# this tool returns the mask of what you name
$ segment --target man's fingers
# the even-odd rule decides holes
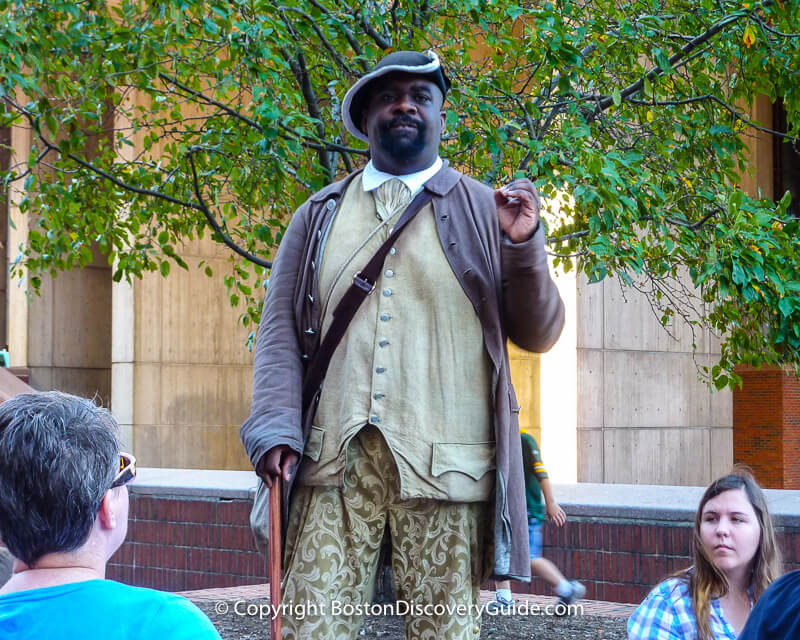
[[[529,179],[525,178],[518,178],[509,182],[505,187],[517,187],[521,186],[526,187],[530,189],[534,188],[533,184]]]
[[[268,488],[272,488],[272,477],[267,470],[267,457],[268,456],[264,455],[259,462],[256,468],[256,472],[257,474]]]
[[[293,450],[286,446],[280,445],[268,451],[260,460],[256,468],[256,472],[268,488],[272,487],[274,481],[281,475],[288,481],[293,473],[298,461],[299,457]]]
[[[528,202],[537,202],[538,198],[535,193],[522,189],[505,189],[504,194],[509,201],[514,200]]]
[[[283,478],[285,482],[289,482],[295,471],[298,463],[299,457],[297,453],[291,450],[286,453],[283,459],[282,466],[281,464]]]

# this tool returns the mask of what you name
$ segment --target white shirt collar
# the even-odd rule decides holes
[[[393,178],[398,178],[408,186],[413,196],[419,191],[426,181],[432,177],[439,171],[443,164],[442,160],[439,156],[429,168],[414,173],[401,175],[395,175],[383,172],[375,168],[371,159],[367,164],[362,174],[362,185],[365,192],[371,191],[377,188],[385,182]]]

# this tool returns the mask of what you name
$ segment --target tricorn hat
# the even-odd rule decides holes
[[[452,84],[444,72],[437,55],[432,50],[425,53],[409,51],[397,51],[387,55],[375,65],[373,69],[358,80],[349,90],[344,98],[341,110],[343,121],[347,130],[357,138],[364,141],[368,141],[368,137],[360,128],[363,112],[368,96],[369,85],[378,78],[387,74],[395,72],[407,73],[422,76],[434,83],[442,92],[444,97]]]

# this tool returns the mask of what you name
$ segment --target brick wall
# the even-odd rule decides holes
[[[244,499],[214,499],[137,495],[131,495],[131,510],[128,538],[109,564],[108,577],[131,584],[175,591],[264,583],[268,575],[266,561],[254,548],[248,522],[251,501]],[[544,525],[544,555],[553,561],[568,577],[579,579],[587,586],[587,598],[628,603],[638,603],[654,585],[669,574],[690,565],[691,526],[684,522],[641,521],[634,518],[608,519],[570,515],[567,525],[561,528]],[[800,568],[800,527],[777,527],[787,569]],[[550,588],[535,578],[531,584],[515,583],[511,586],[517,592],[551,594]]]
[[[151,496],[132,493],[130,499],[129,529],[126,541],[110,560],[106,577],[130,584],[173,591],[180,591],[263,583],[267,581],[267,561],[255,550],[249,525],[250,499],[193,499],[185,497]]]
[[[800,489],[800,380],[789,368],[767,367],[760,369],[749,367],[738,367],[736,371],[742,378],[742,387],[733,391],[733,435],[734,461],[745,463],[753,469],[756,478],[763,488]]]
[[[638,522],[634,520],[609,520],[571,516],[563,528],[545,525],[543,534],[543,555],[555,563],[569,579],[579,579],[587,588],[586,598],[614,602],[639,603],[653,586],[671,574],[691,565],[691,525],[687,523],[667,522]],[[800,527],[777,527],[778,539],[783,555],[785,570],[800,569]],[[539,578],[534,578],[530,585],[515,581],[511,587],[515,592],[552,595],[550,587]]]

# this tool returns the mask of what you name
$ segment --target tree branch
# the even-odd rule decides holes
[[[719,213],[725,213],[718,205],[713,205],[714,210],[704,216],[696,222],[692,223],[691,222],[671,217],[664,218],[665,221],[671,225],[686,228],[690,230],[696,230],[705,225],[708,221]],[[551,236],[546,239],[546,243],[552,244],[584,237],[590,234],[590,230],[584,230],[561,236]],[[642,216],[635,221],[640,222],[647,222],[655,220],[655,216]]]
[[[309,114],[316,122],[317,135],[320,139],[324,139],[325,133],[322,115],[319,109],[319,103],[311,81],[303,51],[298,49],[295,55],[291,55],[285,49],[281,49],[281,53],[288,63],[301,90]],[[335,179],[335,171],[331,163],[331,153],[325,149],[318,149],[318,157],[320,164],[325,172],[329,183]]]
[[[377,32],[370,22],[365,11],[361,11],[359,16],[359,8],[354,9],[352,14],[354,18],[358,19],[361,26],[365,34],[371,38],[381,49],[385,50],[393,47],[393,43],[391,39],[384,36]]]
[[[232,108],[211,98],[200,92],[194,90],[166,74],[160,74],[165,81],[202,100],[209,105],[217,107],[235,118],[240,120],[257,131],[262,132],[262,128],[258,123]],[[282,122],[278,121],[278,127],[297,138],[303,145],[318,151],[329,151],[333,150],[345,153],[354,153],[362,155],[369,154],[366,150],[357,149],[338,144],[321,137],[321,144],[314,142],[312,138],[299,135]],[[192,119],[204,119],[198,117]]]
[[[19,175],[9,179],[7,185],[26,177],[33,171],[33,167],[28,167],[24,172]],[[41,162],[44,158],[52,149],[47,147],[37,156],[34,167]],[[16,168],[15,167],[26,163],[19,163],[9,168],[9,172],[10,171]]]
[[[628,103],[641,106],[675,106],[679,105],[705,101],[710,101],[718,104],[728,111],[735,119],[739,120],[749,127],[784,139],[788,142],[797,143],[800,139],[782,132],[767,128],[757,124],[745,117],[726,102],[715,96],[707,93],[706,95],[674,100],[653,100],[651,101],[630,99]]]
[[[196,208],[202,212],[212,228],[220,237],[225,245],[242,257],[260,266],[271,269],[272,263],[257,256],[244,249],[234,242],[223,230],[214,216],[205,204],[199,184],[196,168],[193,155],[198,149],[193,147],[188,150],[187,156],[192,172],[194,192],[199,204]]]
[[[159,72],[159,77],[164,81],[175,86],[182,91],[200,99],[209,105],[214,106],[251,127],[259,132],[263,131],[262,127],[255,121],[227,105],[207,96],[201,92],[192,89],[165,73]]]
[[[351,70],[345,59],[337,52],[330,42],[325,36],[315,20],[308,14],[297,7],[280,6],[276,8],[281,11],[290,11],[296,13],[306,19],[311,25],[320,41],[327,50],[338,66],[346,73],[351,73]]]
[[[199,204],[182,200],[161,192],[137,187],[122,180],[72,153],[62,154],[86,169],[108,180],[120,188],[135,193],[164,200],[174,204],[201,212],[206,218],[211,226],[220,236],[224,243],[236,253],[262,267],[271,268],[271,263],[260,258],[241,248],[229,237],[222,230],[202,199],[192,154],[196,150],[192,148],[188,154],[193,176],[195,193],[198,198]],[[37,132],[37,136],[47,149],[61,153],[59,147],[46,139],[36,126],[34,116],[5,96],[6,101],[29,120],[32,128]]]
[[[769,32],[773,34],[782,38],[800,38],[800,33],[784,33],[772,27],[759,15],[754,13],[751,17],[764,29]]]
[[[702,45],[709,41],[726,27],[749,13],[745,11],[739,11],[726,16],[704,32],[691,40],[675,54],[668,59],[670,67],[674,67],[683,58]],[[620,95],[623,100],[641,91],[644,87],[645,80],[652,80],[665,72],[659,66],[655,66],[644,76],[621,91]],[[590,120],[594,118],[614,104],[612,96],[603,96],[598,101]]]
[[[337,25],[341,28],[344,35],[353,50],[359,58],[359,64],[365,72],[368,70],[368,66],[366,62],[363,58],[364,55],[362,47],[348,26],[337,19]],[[309,3],[327,15],[334,17],[328,8],[323,5],[317,0],[309,0]]]
[[[546,243],[550,244],[562,242],[587,236],[591,232],[588,230],[581,231],[556,237],[551,236],[551,237],[546,238]]]

